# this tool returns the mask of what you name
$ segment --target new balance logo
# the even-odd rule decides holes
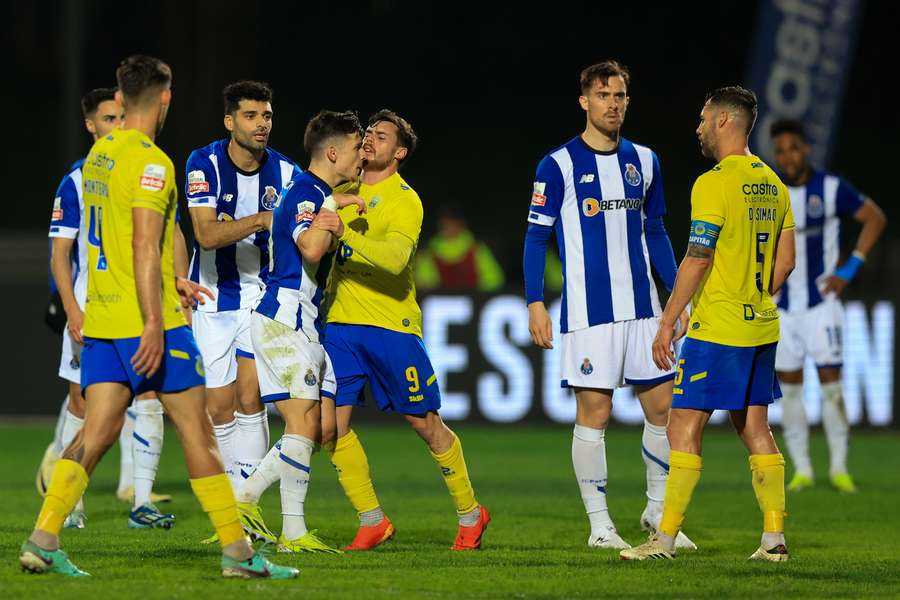
[[[579,183],[591,183],[595,180],[595,175],[591,173],[587,173],[582,175],[579,181]]]

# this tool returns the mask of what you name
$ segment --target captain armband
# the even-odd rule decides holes
[[[706,248],[713,249],[718,239],[721,227],[705,221],[697,220],[691,221],[691,228],[688,243]]]

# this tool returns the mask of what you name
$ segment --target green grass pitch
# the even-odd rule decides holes
[[[174,502],[165,506],[177,515],[177,525],[171,531],[134,531],[126,528],[127,507],[114,498],[119,452],[115,447],[97,470],[86,495],[87,529],[63,532],[63,546],[76,563],[94,576],[78,580],[21,573],[16,559],[18,547],[29,533],[40,505],[33,483],[35,469],[50,435],[50,425],[0,424],[0,484],[3,516],[0,520],[0,598],[136,598],[142,600],[169,598],[398,598],[593,597],[762,598],[900,596],[900,446],[895,432],[854,432],[850,464],[862,492],[854,496],[839,495],[825,484],[825,446],[821,433],[812,436],[813,457],[821,478],[815,490],[788,495],[788,538],[791,560],[783,564],[750,563],[745,559],[758,545],[761,517],[752,491],[746,453],[730,430],[710,430],[705,439],[703,475],[686,520],[686,530],[701,550],[682,553],[676,562],[620,562],[615,552],[587,549],[588,528],[570,463],[571,430],[566,427],[492,427],[457,425],[479,500],[491,509],[493,518],[481,552],[453,553],[449,550],[456,531],[455,514],[440,475],[425,447],[407,427],[360,423],[357,430],[367,450],[379,499],[397,528],[396,538],[375,552],[343,555],[276,555],[274,560],[300,567],[300,578],[291,582],[225,581],[218,576],[218,549],[197,544],[210,533],[210,525],[191,494],[175,432],[168,429],[156,490],[174,495]],[[644,476],[639,430],[613,426],[607,436],[610,511],[625,539],[635,544],[643,540],[637,521],[644,505]],[[308,525],[329,543],[346,544],[355,533],[356,519],[324,454],[315,454],[306,512]],[[276,532],[281,527],[277,483],[262,499],[268,523]]]

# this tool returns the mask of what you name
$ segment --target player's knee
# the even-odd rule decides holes
[[[797,370],[795,371],[778,371],[777,375],[779,382],[787,384],[803,384],[803,370]]]

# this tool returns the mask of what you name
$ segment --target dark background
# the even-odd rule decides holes
[[[756,2],[543,4],[492,6],[487,3],[428,3],[375,0],[361,4],[161,0],[125,3],[60,1],[7,4],[2,39],[6,80],[4,219],[0,223],[0,272],[4,314],[22,315],[8,332],[19,345],[6,346],[14,376],[30,377],[36,360],[42,377],[54,377],[59,343],[47,342],[40,322],[46,286],[46,230],[53,193],[66,168],[90,149],[77,100],[86,89],[115,86],[114,70],[123,56],[144,52],[165,59],[174,68],[173,105],[158,143],[180,167],[191,150],[223,135],[221,88],[243,77],[268,81],[274,88],[275,125],[270,144],[305,166],[301,140],[306,121],[321,108],[358,110],[362,118],[386,106],[409,118],[419,134],[421,145],[402,173],[424,199],[426,238],[438,205],[451,202],[463,206],[475,232],[490,244],[506,269],[509,290],[521,291],[521,248],[534,169],[541,157],[584,129],[584,115],[577,104],[579,71],[587,65],[612,56],[632,71],[631,100],[623,135],[656,150],[661,162],[669,213],[666,222],[678,257],[686,245],[691,182],[711,164],[700,155],[694,131],[705,93],[714,87],[744,82],[758,8]],[[898,135],[895,83],[898,4],[871,0],[866,5],[830,168],[843,175],[882,206],[891,221],[899,217],[893,174]],[[900,247],[895,227],[891,226],[848,295],[869,300],[899,297]]]

